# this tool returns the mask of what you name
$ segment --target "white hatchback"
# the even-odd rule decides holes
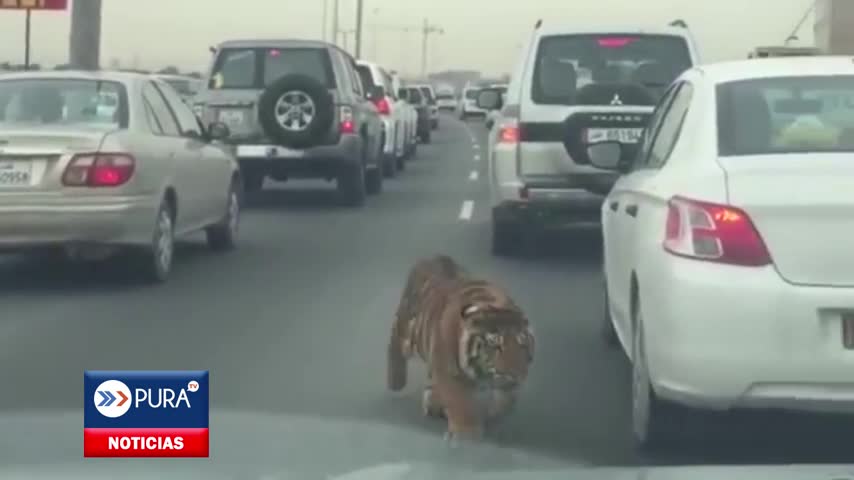
[[[659,446],[688,425],[671,416],[685,406],[716,410],[766,408],[819,412],[854,413],[854,190],[854,63],[850,57],[808,57],[740,61],[693,68],[680,76],[664,94],[645,132],[639,156],[619,158],[620,144],[606,141],[588,146],[592,163],[601,168],[618,169],[622,174],[608,194],[602,208],[606,288],[605,334],[612,343],[620,343],[632,362],[633,430],[638,447]]]

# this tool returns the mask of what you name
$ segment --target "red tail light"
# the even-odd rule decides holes
[[[765,266],[773,262],[762,238],[747,213],[735,207],[687,199],[682,197],[674,197],[669,201],[663,246],[666,251],[678,256],[741,266]]]
[[[63,185],[75,187],[115,187],[123,185],[129,181],[135,170],[135,160],[131,155],[123,153],[97,153],[93,154],[78,154],[71,159],[62,176]]]
[[[390,105],[386,97],[381,97],[374,102],[377,109],[380,115],[390,115],[391,111],[390,109]]]
[[[506,124],[501,126],[499,130],[498,137],[498,142],[501,143],[514,144],[519,143],[520,139],[520,130],[517,124],[513,123],[514,124]]]
[[[340,118],[339,129],[341,134],[355,134],[355,124],[352,109],[346,106],[342,106],[340,109]]]

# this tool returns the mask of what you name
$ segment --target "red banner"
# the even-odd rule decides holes
[[[0,9],[33,10],[66,10],[68,6],[68,0],[0,0]]]

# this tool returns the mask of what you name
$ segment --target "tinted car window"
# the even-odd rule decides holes
[[[268,49],[262,50],[263,56],[263,70],[264,86],[268,85],[285,75],[296,74],[306,75],[320,82],[328,88],[335,88],[334,79],[327,51],[323,49],[312,48],[308,49],[293,49]]]
[[[423,101],[423,97],[420,89],[414,88],[410,88],[408,91],[408,98],[412,103],[419,104]]]
[[[167,85],[156,85],[158,89],[166,100],[174,113],[180,128],[183,135],[199,138],[202,133],[196,116],[187,104],[179,97],[177,93]]]
[[[790,76],[729,82],[717,86],[719,153],[724,156],[816,152],[854,152],[854,76]]]
[[[668,85],[683,72],[691,67],[691,59],[688,45],[682,37],[666,35],[638,35],[611,34],[607,35],[571,35],[543,37],[538,48],[531,92],[532,98],[538,104],[576,105],[600,105],[615,104],[652,106],[656,104]]]
[[[432,105],[436,103],[436,101],[434,97],[432,92],[429,87],[420,87],[420,89],[425,98],[427,98],[428,103]]]
[[[159,92],[152,83],[147,83],[143,90],[143,96],[151,107],[162,133],[168,136],[181,136],[180,129],[178,124],[174,116],[167,103]]]
[[[465,98],[471,100],[476,100],[478,96],[478,90],[466,90],[465,94]]]
[[[252,49],[222,49],[217,59],[209,84],[209,88],[216,89],[247,88],[255,88],[257,76],[256,77],[257,68],[256,51]]]
[[[454,99],[454,95],[449,93],[439,93],[441,94],[437,94],[437,99],[444,100],[452,100]]]
[[[376,86],[374,82],[370,67],[363,65],[357,65],[357,71],[364,87],[368,89],[372,88]]]

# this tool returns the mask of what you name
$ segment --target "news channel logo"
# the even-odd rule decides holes
[[[84,376],[84,457],[209,457],[209,371],[85,371]]]

